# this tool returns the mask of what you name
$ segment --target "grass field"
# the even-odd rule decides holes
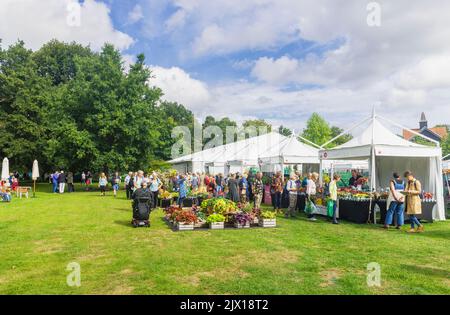
[[[0,203],[0,294],[450,294],[450,222],[437,222],[425,225],[426,233],[410,235],[404,231],[385,231],[376,226],[345,223],[335,226],[321,219],[317,222],[308,222],[304,216],[294,219],[278,218],[278,228],[272,229],[172,232],[162,219],[163,213],[160,209],[151,214],[152,227],[135,229],[130,226],[131,213],[130,202],[125,199],[124,191],[114,200],[111,192],[105,198],[94,192],[80,192],[61,195],[38,191],[37,198],[13,199],[12,203]],[[66,284],[67,266],[71,262],[78,262],[81,267],[81,287],[70,287]],[[367,287],[367,265],[372,261],[381,265],[381,287]],[[48,185],[40,185],[39,191],[51,189]]]

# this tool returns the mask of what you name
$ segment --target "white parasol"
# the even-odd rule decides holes
[[[32,172],[33,186],[33,197],[35,197],[36,187],[36,181],[39,177],[39,170],[38,161],[36,160],[34,160],[32,168]]]
[[[5,157],[3,160],[2,167],[1,179],[4,180],[8,180],[9,178],[9,162],[8,158]]]
[[[32,170],[32,178],[33,180],[37,180],[40,176],[39,174],[39,170],[38,161],[36,160],[34,160]]]

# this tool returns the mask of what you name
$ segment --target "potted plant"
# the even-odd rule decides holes
[[[259,223],[259,218],[261,211],[261,209],[259,209],[253,208],[249,214],[250,215],[252,219],[251,223],[255,225],[258,225]]]
[[[165,212],[165,216],[166,220],[167,220],[171,223],[173,223],[178,212],[179,212],[182,210],[179,206],[175,205],[173,205],[168,207],[164,210]]]
[[[166,190],[159,195],[159,197],[161,206],[164,210],[164,208],[168,208],[171,204],[173,199],[171,193]]]
[[[209,225],[210,229],[222,229],[224,228],[225,216],[224,216],[221,214],[213,214],[209,216],[208,216],[206,220],[206,221]]]
[[[194,205],[192,209],[193,211],[197,217],[198,221],[194,224],[194,228],[203,228],[206,223],[207,223],[206,221],[207,215],[197,207],[195,206]]]
[[[259,218],[259,226],[266,228],[267,227],[276,227],[276,212],[267,210],[265,211],[261,211]]]
[[[235,214],[234,213],[233,220],[235,229],[236,228],[248,228],[250,227],[250,223],[252,220],[251,216],[248,214],[244,212],[239,212]]]
[[[177,229],[180,230],[192,230],[194,229],[194,225],[198,220],[197,216],[195,214],[192,210],[181,210],[183,211],[176,212],[175,220]]]

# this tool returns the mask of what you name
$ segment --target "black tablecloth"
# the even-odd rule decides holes
[[[433,210],[436,204],[436,202],[422,202],[422,214],[415,216],[420,220],[425,220],[429,222],[433,222]],[[387,201],[385,200],[381,200],[377,201],[377,203],[380,207],[381,212],[380,213],[381,221],[376,223],[384,224],[387,212]],[[405,221],[409,221],[409,217],[406,213],[407,208],[406,210],[405,208]],[[394,216],[392,225],[396,225],[396,217]]]
[[[428,222],[433,222],[433,210],[436,204],[436,202],[422,202],[422,213],[415,216],[420,220],[425,220]],[[409,218],[405,211],[405,221],[409,221]],[[407,209],[404,210],[407,211]]]
[[[369,213],[370,201],[363,201],[343,200],[339,200],[339,219],[347,220],[348,221],[358,223],[367,223],[369,219]],[[370,221],[374,223],[374,208],[377,201],[373,201],[371,209],[372,210],[371,215]]]

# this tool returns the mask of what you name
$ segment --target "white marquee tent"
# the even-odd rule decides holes
[[[268,170],[276,165],[291,164],[319,164],[318,150],[308,145],[301,143],[294,137],[287,137],[275,132],[271,132],[266,134],[227,144],[211,148],[174,159],[168,162],[176,169],[180,172],[208,172],[209,174],[242,172],[249,167],[261,167]]]
[[[259,159],[259,163],[261,166],[263,172],[274,172],[283,170],[285,166],[301,165],[301,172],[306,172],[319,171],[319,165],[318,152],[320,151],[313,146],[317,146],[305,139],[304,140],[310,143],[312,146],[306,144],[299,141],[295,135],[288,136],[290,137],[285,137],[278,143],[260,155]]]
[[[374,113],[371,117],[366,119],[343,133],[343,135],[364,124],[368,126],[363,132],[349,142],[329,150],[324,149],[320,151],[321,166],[323,161],[338,160],[366,160],[369,164],[369,169],[371,176],[370,185],[372,190],[379,188],[388,188],[393,171],[402,172],[410,169],[421,182],[424,190],[432,192],[437,200],[437,204],[433,212],[433,218],[436,220],[445,220],[445,209],[443,193],[442,166],[441,162],[442,156],[442,151],[437,142],[427,138],[430,141],[436,144],[436,147],[432,147],[421,145],[407,141],[401,138],[393,133],[380,122],[383,121],[405,129],[406,128]],[[330,143],[339,137],[339,136],[330,141]]]

